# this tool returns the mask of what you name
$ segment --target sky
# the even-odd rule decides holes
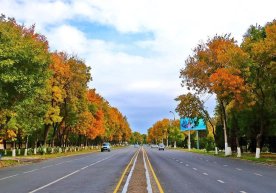
[[[47,37],[51,50],[65,51],[70,54],[77,54],[91,69],[93,80],[89,85],[90,88],[95,88],[99,94],[109,101],[111,105],[116,107],[127,117],[133,131],[144,133],[157,121],[165,118],[174,119],[172,111],[178,117],[174,110],[177,105],[175,98],[180,95],[188,92],[186,88],[181,86],[180,69],[185,67],[185,61],[195,47],[200,43],[217,34],[222,35],[230,32],[239,44],[249,26],[257,24],[264,25],[276,18],[275,10],[276,0],[233,0],[229,1],[219,0],[0,0],[0,12],[9,17],[14,17],[18,22],[27,26],[36,24],[36,31]],[[215,96],[202,95],[201,99],[205,101],[205,106],[212,115],[215,105]]]

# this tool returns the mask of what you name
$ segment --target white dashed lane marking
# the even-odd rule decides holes
[[[42,169],[48,168],[53,166],[55,165],[50,165],[42,167]]]
[[[183,164],[183,162],[179,162],[182,164]]]
[[[67,162],[62,162],[55,164],[56,165],[60,165],[65,163]]]
[[[24,174],[33,172],[38,170],[39,169],[34,169],[29,171],[23,172]]]
[[[227,167],[229,165],[224,165],[224,167]]]
[[[242,193],[246,193],[248,192],[242,191],[239,192]]]
[[[225,182],[221,180],[216,180],[221,183],[225,183]]]
[[[190,164],[186,164],[184,165],[188,167],[189,165]]]
[[[264,176],[258,173],[253,173],[258,176]]]
[[[243,169],[237,168],[236,169],[236,170],[241,171]]]
[[[204,173],[202,174],[207,176],[209,174],[206,173]]]
[[[194,168],[192,169],[197,171],[197,168]]]
[[[15,174],[15,175],[5,177],[0,179],[0,181],[6,179],[14,177],[18,175],[19,174]]]

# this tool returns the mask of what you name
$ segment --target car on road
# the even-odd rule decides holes
[[[158,148],[158,145],[157,144],[153,144],[152,143],[151,148]]]
[[[158,146],[158,150],[163,150],[164,152],[165,147],[166,146],[162,143],[161,142]]]
[[[107,151],[110,152],[111,150],[110,143],[106,142],[102,144],[101,148],[101,152]]]

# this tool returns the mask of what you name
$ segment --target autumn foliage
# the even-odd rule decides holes
[[[216,97],[217,101],[216,112],[213,124],[216,129],[214,128],[219,135],[216,140],[220,147],[226,149],[228,145],[232,147],[240,147],[240,143],[242,136],[244,140],[250,140],[251,151],[255,151],[253,147],[261,148],[264,143],[264,134],[268,137],[275,136],[275,121],[276,113],[275,109],[276,101],[275,95],[276,85],[275,73],[276,65],[275,61],[276,51],[276,20],[268,23],[264,26],[250,26],[244,37],[243,42],[239,45],[231,35],[216,35],[205,42],[198,45],[194,50],[193,54],[186,59],[185,63],[185,67],[181,69],[180,76],[182,79],[182,86],[186,86],[188,89],[193,90],[196,97],[210,94]],[[186,95],[183,99],[180,95],[177,99],[181,102],[176,110],[180,113],[187,115],[189,109],[187,104],[184,109],[183,104],[188,98]],[[202,105],[196,111],[208,112],[204,109],[204,101],[202,101]]]
[[[116,143],[121,143],[129,140],[131,136],[131,130],[126,118],[117,108],[113,107],[101,96],[93,89],[88,88],[88,83],[92,80],[90,67],[81,59],[77,55],[73,55],[63,52],[49,52],[48,43],[46,37],[40,34],[35,32],[35,25],[28,28],[18,24],[14,19],[6,18],[3,14],[0,18],[0,139],[4,139],[4,142],[18,142],[20,146],[23,141],[28,142],[33,146],[40,145],[50,145],[54,146],[98,144],[106,140]]]

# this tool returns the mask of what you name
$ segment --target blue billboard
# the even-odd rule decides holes
[[[206,126],[204,121],[203,119],[193,118],[194,119],[190,118],[184,117],[186,118],[181,118],[180,121],[180,127],[181,131],[196,130],[206,130]]]

